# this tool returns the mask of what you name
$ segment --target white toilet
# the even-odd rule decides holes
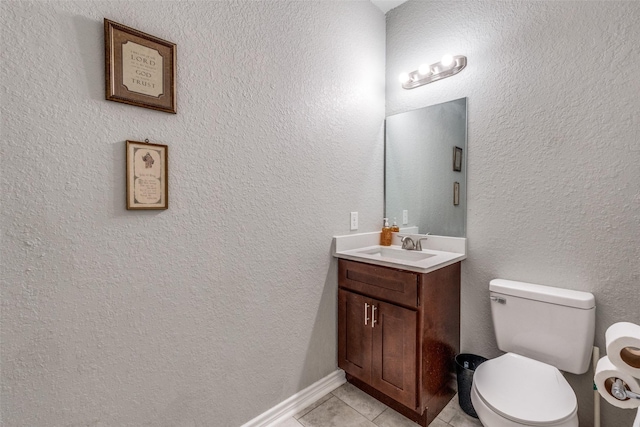
[[[480,420],[485,427],[512,427],[533,426],[578,427],[577,402],[574,392],[559,370],[581,375],[588,370],[594,338],[595,320],[595,297],[590,293],[499,279],[490,281],[490,291],[492,318],[499,349],[508,353],[483,363],[475,370],[471,393],[471,401]]]

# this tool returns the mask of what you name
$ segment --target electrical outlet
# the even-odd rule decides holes
[[[357,230],[358,228],[358,212],[351,212],[350,221],[350,230]]]
[[[408,210],[403,210],[403,217],[402,221],[403,225],[408,225],[409,222],[408,217]]]

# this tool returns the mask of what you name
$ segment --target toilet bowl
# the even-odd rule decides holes
[[[532,426],[559,427],[578,427],[577,402],[574,392],[558,369],[550,365],[512,353],[508,353],[495,359],[489,360],[478,367],[474,375],[471,396],[473,406],[481,421],[488,427],[515,427]]]
[[[578,375],[587,372],[591,356],[595,326],[595,298],[591,293],[494,278],[489,285],[492,319],[498,348],[506,353],[499,357],[485,362],[475,370],[470,396],[474,409],[485,427],[578,427],[577,400],[574,392],[560,370]]]

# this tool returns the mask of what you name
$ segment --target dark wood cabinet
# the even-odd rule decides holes
[[[345,336],[344,345],[339,347],[341,368],[358,379],[368,383],[407,406],[415,406],[416,370],[416,311],[410,310],[351,292],[339,289],[340,320],[342,318]]]
[[[342,338],[343,345],[339,345],[339,364],[342,369],[361,380],[369,383],[371,379],[372,337],[372,332],[369,307],[371,304],[371,300],[361,295],[339,289],[339,322],[340,334]]]
[[[340,259],[339,263],[338,320],[339,332],[338,353],[338,365],[346,372],[348,381],[409,418],[424,426],[429,424],[455,394],[455,372],[454,357],[459,351],[460,303],[460,262],[429,273],[423,274]]]

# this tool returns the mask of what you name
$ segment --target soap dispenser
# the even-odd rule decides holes
[[[397,224],[396,217],[394,217],[393,225],[391,227],[391,232],[399,232],[400,230],[399,226]]]
[[[391,245],[392,237],[391,227],[389,227],[388,220],[388,218],[384,218],[384,225],[381,232],[380,241],[380,245],[383,246],[389,246]]]

